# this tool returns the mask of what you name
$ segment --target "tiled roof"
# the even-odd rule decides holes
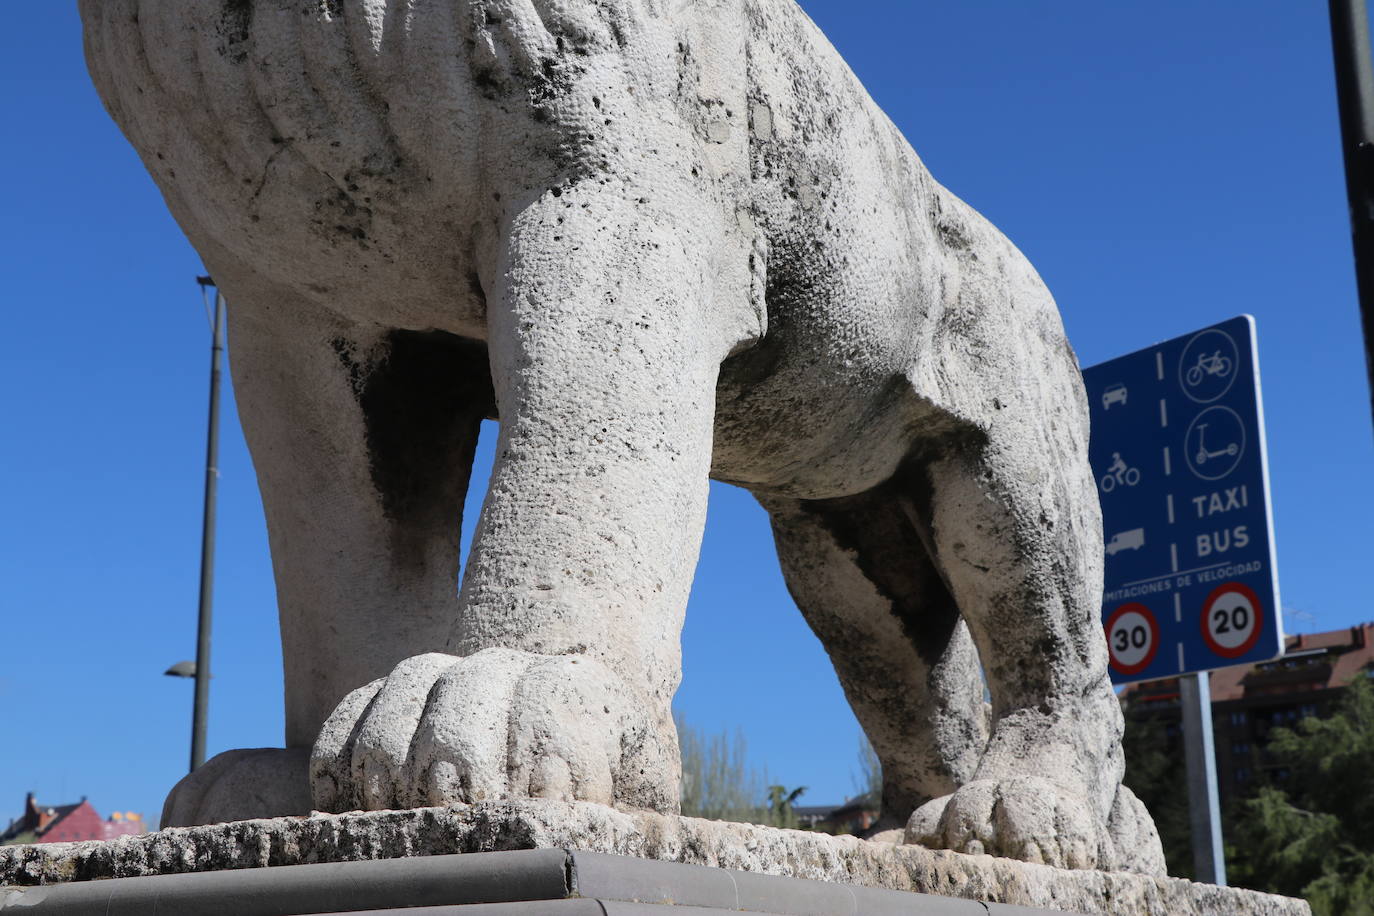
[[[36,810],[37,814],[48,815],[48,819],[43,825],[42,830],[37,830],[38,821],[30,816],[32,809],[26,810],[25,814],[13,820],[0,834],[0,842],[4,842],[23,833],[34,831],[40,835],[50,829],[73,811],[80,807],[85,801],[72,804],[55,806],[49,805],[37,805]]]
[[[1285,658],[1299,658],[1310,652],[1330,668],[1324,671],[1318,666],[1311,673],[1314,679],[1303,680],[1301,673],[1284,679],[1291,682],[1291,692],[1344,686],[1366,669],[1374,665],[1374,623],[1364,623],[1348,628],[1323,632],[1289,635],[1285,641]],[[1210,682],[1212,702],[1240,700],[1246,696],[1247,688],[1267,674],[1262,663],[1237,665],[1212,670]],[[1177,692],[1174,678],[1163,681],[1148,681],[1128,686],[1123,693],[1123,699]]]

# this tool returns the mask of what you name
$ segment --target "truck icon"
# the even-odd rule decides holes
[[[1145,532],[1143,528],[1136,528],[1113,534],[1106,546],[1105,551],[1111,557],[1124,550],[1137,550],[1143,547],[1145,543]]]

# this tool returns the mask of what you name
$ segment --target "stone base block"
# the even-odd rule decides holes
[[[255,820],[164,831],[112,841],[0,847],[0,910],[41,914],[143,912],[137,900],[160,899],[159,909],[192,915],[196,899],[216,901],[219,911],[273,916],[286,913],[381,912],[408,906],[442,907],[427,912],[496,916],[503,913],[553,914],[658,912],[668,903],[695,913],[751,911],[780,914],[885,913],[974,914],[1046,911],[1092,914],[1311,916],[1306,902],[1249,891],[1128,874],[1062,870],[1010,860],[775,828],[615,810],[593,804],[527,800],[453,807]],[[498,857],[459,854],[546,850]],[[135,880],[79,884],[107,878]]]

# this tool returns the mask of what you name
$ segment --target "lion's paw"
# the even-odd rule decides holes
[[[161,827],[192,826],[258,818],[309,814],[311,809],[308,775],[309,751],[303,748],[257,748],[226,751],[217,755],[179,781],[167,796],[160,821]]]
[[[1069,869],[1091,869],[1100,867],[1106,834],[1085,798],[1043,778],[1027,776],[998,780],[976,780],[962,786],[951,795],[932,800],[914,811],[907,825],[906,842],[972,854],[988,854]]]
[[[1166,876],[1166,865],[1161,841],[1154,821],[1144,805],[1129,788],[1123,785],[1118,788],[1108,820],[1107,832],[1111,841],[1106,861],[1099,866],[1105,869],[1133,872],[1160,877]]]
[[[404,660],[387,676],[350,693],[327,719],[310,757],[310,785],[316,807],[326,811],[367,810],[453,804],[516,797],[554,798],[674,810],[677,779],[676,747],[646,705],[603,663],[581,655],[548,656],[494,647],[463,658],[433,653]]]

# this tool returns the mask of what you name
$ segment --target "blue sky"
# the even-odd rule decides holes
[[[991,218],[1036,264],[1060,304],[1069,335],[1085,366],[1247,311],[1256,316],[1263,374],[1280,574],[1290,630],[1332,629],[1374,617],[1367,594],[1374,498],[1374,459],[1354,288],[1324,4],[1222,0],[1208,3],[990,0],[962,3],[809,0],[803,3],[941,182]],[[53,803],[88,795],[97,808],[158,814],[164,792],[186,770],[192,685],[160,672],[194,652],[209,328],[193,278],[203,270],[132,152],[103,111],[85,74],[74,2],[14,3],[0,66],[9,137],[0,147],[0,174],[10,175],[0,229],[5,358],[0,363],[4,424],[0,462],[0,822],[19,812],[26,789]],[[677,707],[705,730],[743,729],[755,764],[790,786],[809,785],[805,803],[837,802],[854,789],[858,730],[823,652],[793,607],[780,579],[764,514],[745,492],[717,485],[683,640],[686,672]],[[210,751],[279,744],[282,720],[273,586],[256,483],[229,401],[223,442]]]

